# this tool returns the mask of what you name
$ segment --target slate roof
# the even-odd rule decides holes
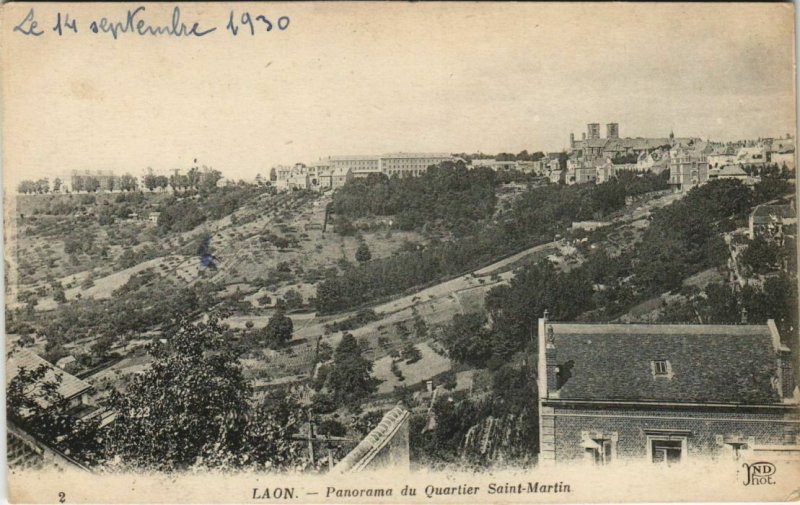
[[[337,156],[331,156],[328,158],[332,161],[378,161],[380,156],[374,155],[339,155]]]
[[[771,151],[774,153],[793,153],[795,150],[794,139],[779,139],[772,142]]]
[[[778,219],[789,219],[795,217],[795,210],[789,205],[779,205],[773,204],[771,205],[763,204],[756,207],[750,216],[756,224],[763,223],[769,223],[774,222]]]
[[[382,158],[393,158],[416,159],[441,158],[452,158],[452,155],[448,153],[437,152],[427,153],[413,153],[397,152],[395,153],[387,153],[380,156]]]
[[[774,336],[767,325],[660,325],[634,324],[574,324],[552,323],[558,364],[569,370],[569,376],[558,391],[558,399],[589,400],[765,404],[780,401],[772,386],[771,377],[777,366]],[[672,377],[655,377],[652,367],[652,360],[669,360]]]
[[[609,139],[601,138],[595,138],[593,139],[587,139],[581,142],[584,148],[600,148],[605,146]]]
[[[58,391],[63,398],[68,399],[79,395],[93,387],[90,384],[58,368],[34,353],[26,349],[18,349],[8,356],[6,367],[6,384],[9,384],[13,379],[19,375],[20,369],[24,367],[27,370],[34,370],[43,364],[49,369],[43,380],[47,382],[55,380],[58,375],[62,378],[59,384]],[[26,393],[33,395],[40,386],[34,385]],[[43,408],[50,405],[38,398],[38,402]]]
[[[749,175],[737,165],[726,165],[719,170],[719,176],[728,177],[746,177]]]

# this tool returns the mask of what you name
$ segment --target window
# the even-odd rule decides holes
[[[653,429],[646,429],[645,432],[647,436],[647,454],[648,458],[652,463],[670,465],[679,463],[685,460],[688,454],[688,438],[691,434],[689,430]]]
[[[651,440],[651,448],[652,462],[659,464],[661,463],[672,464],[681,462],[682,452],[682,440]]]
[[[664,378],[671,379],[673,375],[671,364],[668,360],[662,359],[659,359],[651,361],[651,371],[654,377],[659,378]]]
[[[595,465],[604,465],[609,463],[612,458],[612,441],[609,439],[590,439],[594,443],[594,447],[586,447],[585,449],[588,457]]]
[[[585,461],[590,464],[595,465],[603,465],[611,463],[616,457],[616,448],[618,440],[618,433],[605,431],[581,431],[581,446],[584,450]]]
[[[726,446],[730,452],[731,457],[735,460],[739,460],[742,456],[744,451],[748,450],[748,444],[745,442],[726,442]]]

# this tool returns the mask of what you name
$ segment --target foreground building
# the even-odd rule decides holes
[[[763,204],[756,207],[749,216],[749,226],[748,233],[750,240],[754,240],[759,239],[782,246],[785,244],[787,237],[791,240],[795,239],[797,223],[796,210],[794,206],[794,199],[788,204]]]
[[[744,454],[759,458],[800,457],[800,417],[798,413],[799,391],[795,388],[789,348],[782,344],[773,320],[763,325],[677,325],[557,323],[539,319],[539,346],[540,464],[575,462],[605,464],[620,460],[654,463],[675,463],[698,458],[737,459]]]
[[[79,412],[87,410],[91,405],[90,395],[93,391],[93,387],[88,383],[64,371],[27,349],[22,348],[14,350],[7,358],[6,365],[6,383],[10,384],[24,369],[29,372],[42,368],[46,371],[40,382],[33,384],[25,391],[25,395],[36,401],[41,407],[46,408],[51,406],[42,396],[44,384],[57,384],[55,391],[60,398],[67,402],[68,409],[73,412]]]

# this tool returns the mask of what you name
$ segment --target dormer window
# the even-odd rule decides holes
[[[667,360],[652,360],[651,363],[651,371],[655,377],[663,377],[672,378],[672,371],[670,362]]]

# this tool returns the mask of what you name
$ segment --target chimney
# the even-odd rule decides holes
[[[539,319],[539,374],[539,392],[540,398],[558,398],[558,393],[556,388],[557,384],[557,353],[555,343],[553,326],[548,322],[546,310],[543,317]]]
[[[779,353],[780,357],[780,378],[782,398],[790,400],[794,398],[795,386],[795,377],[792,365],[792,352],[787,346],[782,345]]]
[[[792,352],[786,345],[781,342],[780,335],[776,325],[773,319],[768,319],[767,326],[770,332],[772,339],[773,348],[777,356],[777,363],[778,367],[776,388],[782,400],[790,400],[794,399],[795,388],[795,377],[792,365]]]
[[[585,141],[586,139],[586,134],[584,131],[582,134],[582,140]]]
[[[575,138],[574,133],[570,133],[570,147],[571,149],[574,148],[575,144]]]

